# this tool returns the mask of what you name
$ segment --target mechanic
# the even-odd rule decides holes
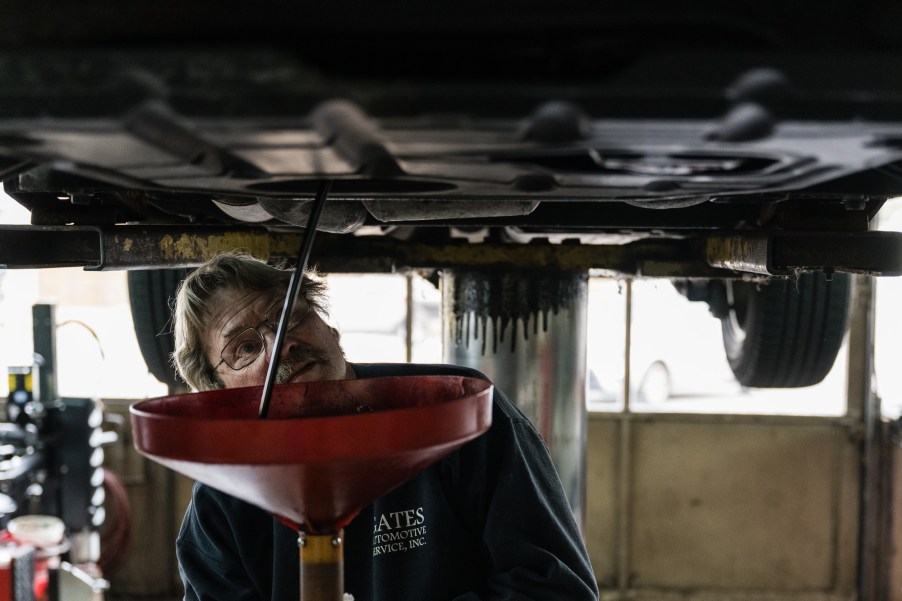
[[[364,509],[345,529],[345,590],[357,601],[424,601],[493,599],[596,600],[598,595],[595,578],[579,531],[543,441],[525,417],[504,394],[495,389],[492,428]],[[273,267],[240,252],[219,255],[187,277],[178,293],[174,309],[176,344],[174,360],[182,377],[196,391],[263,384],[291,272]],[[196,484],[177,541],[177,557],[188,600],[282,600],[299,598],[298,534],[259,508],[201,484]],[[460,375],[485,378],[474,370],[452,366],[399,364],[352,364],[345,359],[337,330],[325,323],[325,284],[313,273],[304,277],[282,349],[277,383],[406,375]],[[418,544],[395,544],[414,538]]]

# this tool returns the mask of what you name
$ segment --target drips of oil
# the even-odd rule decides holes
[[[529,340],[531,328],[532,336],[537,336],[540,330],[546,332],[549,325],[549,314],[555,315],[585,291],[584,272],[571,274],[515,273],[467,273],[455,272],[454,277],[451,314],[453,321],[455,345],[465,344],[468,349],[471,339],[481,341],[481,354],[486,355],[491,335],[491,352],[496,353],[507,337],[511,353],[515,352],[518,339],[521,332],[524,340]]]

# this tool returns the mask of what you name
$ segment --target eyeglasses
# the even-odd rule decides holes
[[[262,321],[255,326],[246,328],[229,340],[220,353],[221,361],[213,369],[215,370],[224,363],[233,370],[240,370],[245,368],[255,361],[258,356],[266,350],[266,339],[260,328],[265,325],[275,333],[281,320],[285,297],[282,297],[267,310]],[[295,304],[289,317],[286,332],[300,325],[310,314],[311,306],[300,297]]]

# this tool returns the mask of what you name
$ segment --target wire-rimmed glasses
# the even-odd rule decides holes
[[[255,361],[258,356],[266,350],[266,336],[259,330],[264,325],[275,333],[281,320],[285,297],[282,297],[267,309],[263,320],[258,324],[252,327],[245,328],[229,340],[220,353],[221,361],[213,368],[214,370],[224,363],[233,370],[240,370],[245,368]],[[311,307],[303,298],[298,298],[289,317],[286,332],[300,325],[309,315]]]

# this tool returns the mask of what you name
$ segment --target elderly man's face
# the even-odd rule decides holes
[[[282,306],[280,301],[284,296],[284,290],[264,292],[225,288],[215,293],[210,301],[210,317],[203,339],[205,351],[208,359],[226,388],[263,385],[275,342],[275,333],[267,324],[259,325],[268,317],[277,317]],[[300,324],[287,332],[282,346],[277,383],[319,380],[333,380],[354,378],[353,372],[346,362],[335,330],[327,325],[314,310],[310,310]],[[235,337],[243,331],[251,337],[245,341],[246,348],[253,353],[254,333],[247,328],[255,328],[265,339],[265,349],[244,368],[235,370],[222,360],[222,351],[232,342],[232,351],[237,347]],[[301,300],[300,314],[304,312],[303,300]],[[247,355],[243,347],[238,351]]]

